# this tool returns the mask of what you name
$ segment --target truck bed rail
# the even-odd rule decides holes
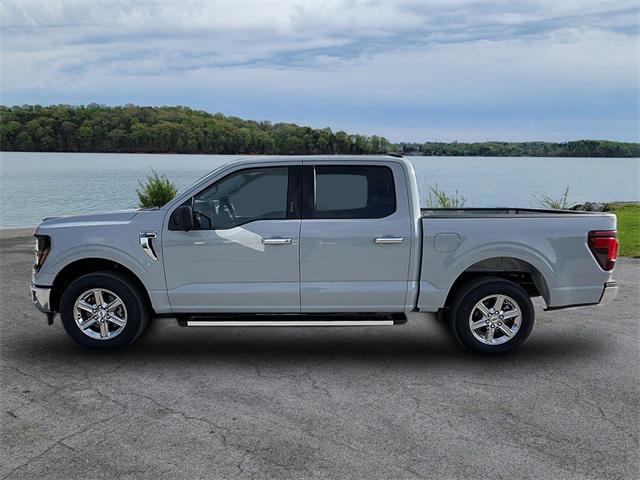
[[[560,210],[544,209],[522,208],[511,208],[502,207],[498,208],[420,208],[422,217],[436,217],[440,218],[447,217],[469,217],[473,218],[482,217],[537,216],[540,217],[563,215],[610,215],[610,212],[594,212],[574,210]]]

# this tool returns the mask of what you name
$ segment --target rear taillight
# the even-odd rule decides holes
[[[590,231],[588,237],[588,244],[591,251],[601,267],[606,271],[610,271],[614,268],[618,253],[619,244],[617,238],[617,232],[614,230],[609,230],[605,231]]]

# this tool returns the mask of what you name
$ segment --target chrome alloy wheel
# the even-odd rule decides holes
[[[79,296],[74,305],[73,313],[75,321],[79,329],[86,335],[92,338],[100,340],[106,340],[114,338],[123,331],[127,321],[127,310],[121,298],[110,290],[99,288],[95,288],[86,291]]]
[[[469,317],[469,326],[474,337],[482,343],[488,345],[498,345],[503,344],[511,340],[516,334],[520,328],[522,320],[521,309],[515,300],[508,296],[499,294],[495,294],[486,297],[479,301],[473,308]]]

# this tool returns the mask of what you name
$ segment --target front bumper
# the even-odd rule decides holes
[[[615,299],[617,295],[618,291],[618,284],[614,281],[606,282],[604,288],[599,304],[601,305],[605,305],[609,303]]]
[[[35,305],[37,309],[44,313],[51,314],[52,312],[50,304],[50,299],[51,287],[43,287],[37,286],[32,283],[31,286],[31,292],[32,300]]]

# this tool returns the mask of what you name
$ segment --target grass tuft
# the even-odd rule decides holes
[[[620,248],[619,255],[629,257],[640,258],[640,204],[612,203],[608,205],[608,210],[617,215],[617,225],[618,237],[620,244]]]
[[[448,194],[440,189],[437,184],[435,186],[429,187],[430,189],[429,195],[427,199],[427,208],[433,208],[431,209],[442,208],[446,209],[461,208],[467,203],[467,198],[459,194],[457,190],[452,194]]]
[[[560,197],[556,198],[550,196],[546,194],[543,194],[539,197],[534,195],[542,208],[549,209],[559,209],[564,210],[569,209],[569,187],[568,184],[563,193]]]

